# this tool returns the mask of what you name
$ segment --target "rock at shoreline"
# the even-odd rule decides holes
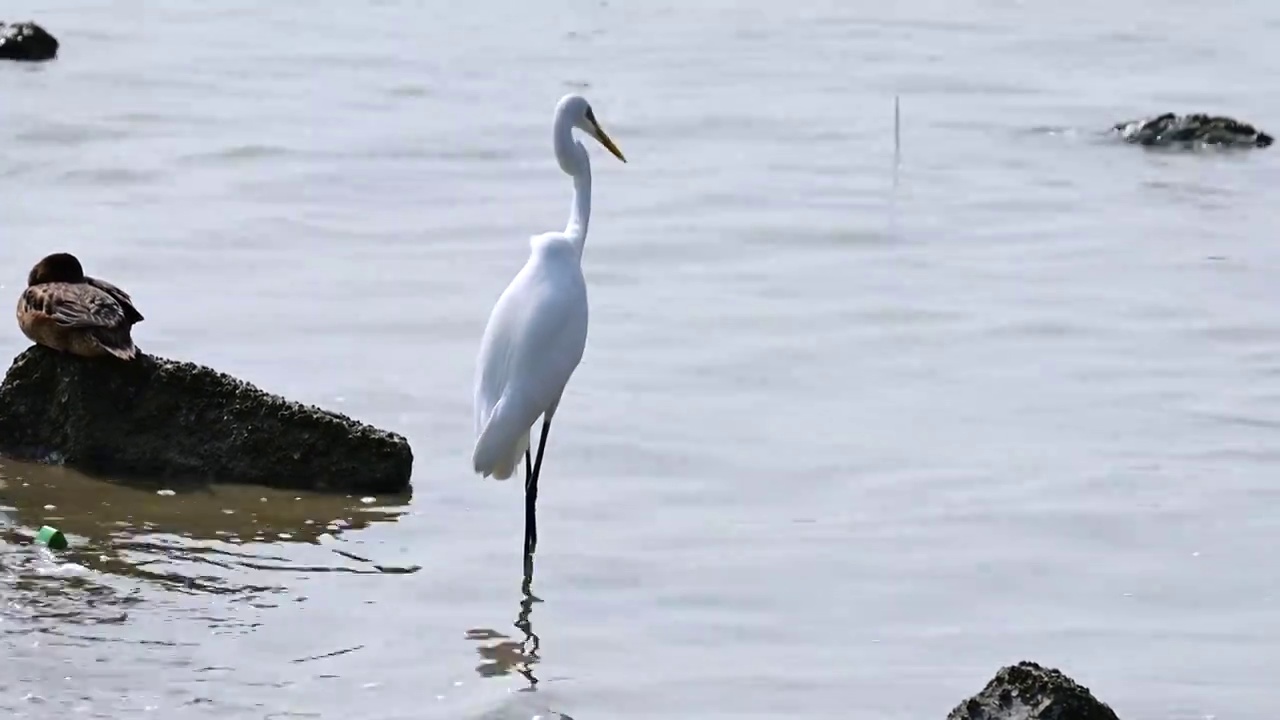
[[[981,692],[958,705],[948,716],[948,720],[1119,720],[1114,712],[1105,704],[1094,698],[1088,689],[1079,685],[1058,670],[1044,667],[1032,662],[1024,661],[1015,665],[1001,668]]]
[[[0,59],[24,61],[46,61],[56,57],[59,46],[57,39],[34,22],[19,22],[10,24],[0,23]]]
[[[1149,146],[1191,145],[1197,143],[1234,147],[1268,147],[1274,142],[1273,137],[1248,124],[1229,117],[1204,114],[1192,114],[1180,116],[1170,112],[1152,118],[1119,122],[1111,128],[1127,142]]]
[[[343,415],[289,401],[207,367],[141,354],[130,363],[110,358],[87,359],[34,345],[17,356],[0,386],[0,452],[16,459],[63,463],[86,472],[137,479],[260,484],[280,488],[388,494],[407,490],[414,458],[405,437],[357,422]]]

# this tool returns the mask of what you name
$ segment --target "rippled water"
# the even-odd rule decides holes
[[[0,551],[0,707],[9,717],[340,718],[644,718],[941,717],[1002,664],[1028,658],[1063,668],[1129,718],[1271,718],[1279,701],[1272,669],[1280,658],[1280,575],[1268,560],[1280,536],[1280,325],[1274,228],[1277,151],[1182,154],[1119,146],[1098,134],[1113,121],[1166,110],[1228,112],[1276,130],[1279,10],[1273,3],[1040,3],[1009,0],[885,3],[592,2],[435,4],[386,1],[319,9],[264,3],[63,2],[6,7],[7,19],[37,18],[63,40],[62,57],[47,66],[0,66],[0,292],[15,298],[31,262],[62,249],[131,291],[148,320],[135,333],[145,351],[201,362],[408,435],[416,454],[413,498],[314,498],[236,487],[163,494],[17,463],[0,464],[9,544]],[[536,603],[521,605],[519,484],[480,483],[469,471],[472,360],[489,306],[526,256],[528,235],[562,226],[570,192],[548,149],[553,102],[571,88],[585,92],[630,162],[595,153],[596,201],[586,263],[593,307],[590,346],[557,417],[543,482]],[[55,557],[23,546],[22,536],[47,521],[68,530],[74,548]],[[14,327],[0,334],[0,356],[15,356],[26,344]],[[893,96],[901,95],[901,157],[894,165]]]

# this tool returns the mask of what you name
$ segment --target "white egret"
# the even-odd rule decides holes
[[[489,317],[479,350],[474,387],[474,420],[477,439],[472,453],[475,472],[501,480],[512,477],[523,455],[526,473],[525,555],[530,559],[537,540],[535,511],[538,482],[550,425],[564,390],[583,355],[588,329],[588,299],[581,261],[591,210],[592,179],[588,151],[572,134],[574,127],[597,140],[624,164],[626,159],[601,127],[589,103],[578,94],[565,95],[557,104],[553,124],[553,148],[560,168],[573,179],[573,196],[566,230],[532,236],[530,258],[499,297]],[[531,459],[530,435],[539,416],[543,418],[536,460]]]

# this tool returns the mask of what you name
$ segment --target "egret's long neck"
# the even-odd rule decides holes
[[[580,256],[585,244],[590,218],[592,181],[589,157],[584,147],[572,138],[572,127],[567,123],[556,122],[555,127],[555,150],[558,162],[563,170],[572,177],[574,189],[569,216],[564,233],[576,244]]]
[[[588,230],[591,209],[592,179],[589,160],[585,151],[579,145],[578,149],[583,158],[580,171],[573,175],[573,181],[574,189],[569,217],[566,227],[565,233],[576,242],[580,255],[584,246]]]

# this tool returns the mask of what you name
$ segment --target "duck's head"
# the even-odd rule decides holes
[[[70,283],[76,283],[83,282],[85,278],[81,263],[74,255],[67,253],[56,253],[47,256],[34,266],[28,275],[28,286],[59,282]]]

